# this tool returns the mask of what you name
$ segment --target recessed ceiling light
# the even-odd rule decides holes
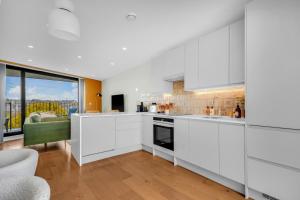
[[[77,56],[78,59],[82,59],[82,56],[78,55],[80,56]]]
[[[127,50],[127,47],[122,47],[122,50],[125,51]]]
[[[34,47],[33,45],[28,45],[27,47],[31,49],[35,48]]]
[[[32,59],[27,59],[28,62],[32,62]]]
[[[126,19],[129,21],[135,21],[137,16],[136,15],[134,12],[131,12],[127,14]]]
[[[116,64],[114,62],[110,62],[110,65],[114,66]]]

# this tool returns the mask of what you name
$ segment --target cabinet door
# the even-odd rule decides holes
[[[190,145],[190,161],[194,164],[213,172],[219,174],[219,155],[218,132],[218,124],[216,123],[207,122],[194,120],[190,120],[189,123]]]
[[[141,144],[141,124],[142,126],[141,116],[121,116],[116,118],[116,147],[119,148],[128,147],[137,145]]]
[[[177,157],[183,160],[188,161],[189,161],[189,139],[188,124],[188,120],[179,119],[175,119],[174,126],[174,149],[175,157]]]
[[[173,83],[168,81],[164,80],[166,76],[166,63],[165,56],[163,55],[153,59],[151,63],[150,73],[149,74],[151,78],[150,90],[148,91],[151,93],[171,93],[173,88]]]
[[[199,75],[199,87],[204,88],[215,87],[227,85],[229,81],[228,79],[229,73],[229,26],[226,27],[204,36],[199,39]]]
[[[192,40],[185,45],[185,59],[184,78],[184,87],[186,91],[196,89],[198,88],[198,40]]]
[[[254,159],[248,158],[248,187],[255,190],[269,195],[282,200],[296,200],[300,199],[300,192],[299,188],[300,182],[300,172],[289,168],[283,167],[279,165],[274,165],[270,163]]]
[[[153,147],[153,116],[143,116],[143,120],[142,135],[142,144],[145,145],[149,147]]]
[[[299,54],[300,50],[300,25],[299,21],[300,17],[300,1],[261,0],[259,1],[253,1],[247,6],[246,13],[247,26],[246,30],[247,61],[246,71],[247,77],[247,100],[247,120],[248,124],[274,127],[278,127],[296,129],[300,129],[300,122],[299,118],[300,108],[299,104],[300,100],[300,89],[299,91],[300,80],[299,76],[300,72],[300,58]]]
[[[229,73],[230,84],[244,83],[245,65],[245,30],[244,19],[236,22],[230,25],[230,63],[229,67],[230,75]]]
[[[244,126],[223,124],[220,124],[219,129],[220,151],[220,174],[223,176],[238,182],[244,184],[244,162],[245,158],[244,149],[245,148],[244,141]]]
[[[179,76],[183,76],[184,70],[184,46],[179,46],[179,47],[169,50],[166,54],[166,73],[165,78],[166,80],[173,79]]]
[[[115,119],[112,117],[90,117],[86,118],[82,118],[82,152],[82,156],[98,153],[106,151],[113,150],[115,146]]]

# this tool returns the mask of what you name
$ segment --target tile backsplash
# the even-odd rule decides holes
[[[139,100],[144,102],[147,105],[155,102],[159,105],[164,105],[172,103],[173,105],[170,109],[170,113],[187,114],[205,114],[206,108],[208,106],[214,106],[215,115],[232,116],[237,105],[239,105],[242,111],[242,116],[245,117],[245,95],[244,88],[242,87],[235,88],[217,89],[195,92],[190,92],[184,91],[184,81],[177,81],[173,83],[173,94],[141,94],[140,98]]]

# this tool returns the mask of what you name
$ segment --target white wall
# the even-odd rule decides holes
[[[152,67],[152,62],[147,63],[143,65],[126,71],[111,78],[107,79],[103,81],[102,95],[102,104],[103,112],[109,111],[111,107],[110,98],[111,100],[111,95],[116,94],[125,94],[125,112],[135,112],[138,99],[142,93],[158,93],[171,92],[172,88],[172,83],[163,81],[162,75],[158,72],[160,70],[155,66]],[[138,91],[135,91],[137,87]]]

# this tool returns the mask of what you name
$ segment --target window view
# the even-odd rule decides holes
[[[31,72],[27,72],[23,73],[25,85],[22,85],[22,76],[21,70],[16,69],[7,69],[6,84],[6,109],[5,130],[6,136],[22,132],[22,123],[25,119],[22,122],[22,106],[25,106],[25,118],[26,118],[32,113],[41,113],[54,114],[57,116],[67,116],[71,110],[76,111],[78,110],[78,81],[75,79],[70,79],[54,75],[47,75]],[[24,91],[24,98],[21,94],[22,88]],[[21,101],[23,97],[24,101]]]
[[[25,90],[26,98],[25,96],[26,102],[26,117],[28,117],[31,113],[36,112],[50,112],[59,116],[66,116],[71,108],[78,108],[78,81],[76,81],[43,75],[31,73],[26,73],[26,83]]]

